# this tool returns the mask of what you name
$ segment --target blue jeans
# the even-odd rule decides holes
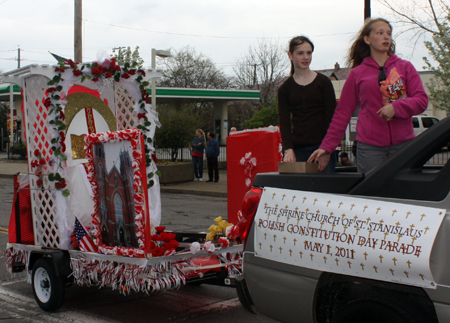
[[[314,151],[318,149],[321,145],[311,145],[309,146],[302,146],[295,149],[294,150],[297,162],[306,162]],[[329,163],[323,172],[326,173],[334,173],[337,162],[337,155],[335,150],[331,155],[330,157],[330,161]]]
[[[195,178],[202,178],[203,176],[203,157],[193,156],[192,155],[192,159],[194,166],[194,170]]]

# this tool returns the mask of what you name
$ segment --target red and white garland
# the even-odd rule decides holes
[[[86,135],[85,140],[86,144],[85,148],[86,154],[86,158],[89,160],[87,174],[88,172],[88,179],[92,187],[92,195],[94,202],[94,210],[92,214],[92,224],[94,228],[93,233],[95,238],[94,242],[98,247],[99,252],[112,255],[121,255],[131,257],[145,257],[145,236],[144,231],[145,227],[144,195],[138,190],[141,186],[141,179],[140,164],[143,158],[140,148],[140,131],[136,129],[130,129],[119,131]],[[134,185],[133,186],[134,194],[136,234],[138,239],[139,249],[133,248],[114,246],[109,246],[99,243],[101,240],[101,234],[99,214],[99,202],[96,197],[98,192],[98,184],[95,177],[94,159],[93,152],[93,144],[102,143],[115,142],[118,141],[129,141],[133,150],[133,156],[134,160],[132,163]]]
[[[252,182],[252,169],[257,166],[257,161],[256,157],[252,157],[252,152],[247,152],[244,157],[241,158],[240,163],[244,168],[244,174],[248,176],[245,180],[245,183],[246,187],[250,187],[250,186]]]

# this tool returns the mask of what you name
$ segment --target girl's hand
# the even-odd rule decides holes
[[[293,149],[287,149],[285,152],[283,160],[283,162],[296,162],[296,159],[295,154]]]
[[[319,164],[318,169],[319,172],[321,172],[325,169],[328,164],[330,160],[331,155],[326,151],[323,149],[316,149],[310,157],[307,162],[312,163],[317,163]]]
[[[395,110],[392,104],[387,104],[389,105],[386,105],[382,108],[377,111],[377,114],[378,112],[380,118],[384,118],[387,121],[391,121],[394,117],[396,113],[395,114]]]

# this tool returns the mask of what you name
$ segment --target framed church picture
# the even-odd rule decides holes
[[[86,144],[85,149],[88,162],[88,177],[93,190],[94,210],[92,214],[92,219],[94,242],[98,247],[99,253],[139,257],[144,257],[146,252],[146,237],[150,239],[148,208],[146,204],[146,200],[145,155],[139,130],[133,129],[120,131],[90,134],[85,137]]]

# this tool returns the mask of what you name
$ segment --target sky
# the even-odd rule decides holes
[[[247,53],[249,48],[263,38],[279,42],[287,49],[289,40],[294,36],[303,35],[310,37],[315,46],[311,69],[333,69],[336,62],[344,67],[346,54],[353,38],[362,26],[364,18],[364,0],[229,0],[223,1],[207,0],[83,0],[83,62],[96,61],[101,52],[111,54],[113,48],[130,46],[133,50],[137,45],[145,67],[151,66],[151,49],[179,49],[185,46],[190,46],[210,59],[229,76],[233,75],[233,67],[236,61]],[[33,64],[56,64],[49,51],[67,58],[74,58],[74,0],[0,0],[0,70],[9,71],[18,67],[18,47],[21,51],[21,66]],[[395,38],[397,45],[397,53],[400,57],[410,60],[419,72],[424,65],[422,57],[430,55],[421,40],[414,50],[410,42],[411,34],[404,34]],[[388,10],[376,0],[372,0],[371,17],[383,17],[393,21]],[[394,25],[394,36],[398,26]],[[406,3],[410,0],[396,0]]]

